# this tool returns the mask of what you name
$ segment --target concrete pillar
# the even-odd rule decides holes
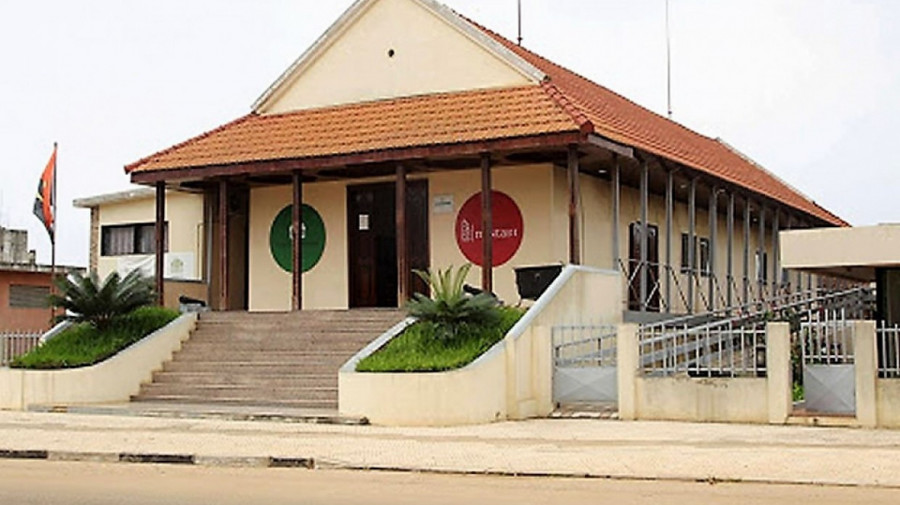
[[[617,370],[618,392],[618,406],[619,418],[623,420],[636,420],[638,415],[636,405],[636,383],[639,370],[638,325],[629,323],[618,325],[617,338]]]
[[[878,425],[877,414],[877,382],[878,378],[877,367],[876,326],[874,321],[854,321],[854,335],[856,395],[856,419],[860,426],[867,428],[874,428]]]
[[[790,329],[789,323],[768,323],[766,327],[766,362],[768,401],[768,423],[773,424],[785,424],[792,410],[791,342]]]
[[[532,356],[532,390],[537,410],[536,416],[547,416],[554,410],[552,389],[553,365],[552,327],[543,325],[537,325],[533,327]]]

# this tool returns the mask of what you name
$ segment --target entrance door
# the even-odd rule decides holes
[[[395,183],[348,186],[349,303],[351,308],[366,307],[398,307],[398,301],[395,196]],[[407,196],[408,258],[411,269],[427,269],[429,265],[428,194],[426,181],[409,181],[407,185]],[[416,276],[410,275],[410,292],[427,292],[427,288]]]
[[[628,286],[629,310],[641,310],[641,275],[640,271],[641,263],[641,222],[635,222],[630,224],[629,251],[629,273]],[[658,312],[660,307],[659,272],[659,258],[658,229],[656,225],[648,224],[647,253],[647,292],[649,298],[647,302],[647,311]]]

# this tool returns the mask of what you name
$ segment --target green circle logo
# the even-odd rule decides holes
[[[310,206],[303,204],[302,209],[302,234],[301,238],[303,259],[302,260],[302,271],[306,272],[312,269],[320,260],[325,249],[326,236],[324,223],[318,212]],[[293,272],[293,252],[292,205],[288,205],[278,214],[273,222],[270,232],[270,249],[273,257],[278,265],[287,272]]]

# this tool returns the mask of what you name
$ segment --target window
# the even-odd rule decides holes
[[[146,255],[155,254],[155,223],[142,223],[140,224],[103,226],[101,232],[101,256],[136,255]],[[164,232],[165,251],[168,252],[168,223],[164,223]]]
[[[756,251],[756,275],[757,281],[763,283],[767,282],[767,274],[768,270],[767,265],[767,253],[763,251]]]
[[[695,236],[693,246],[694,262],[697,270],[703,276],[708,276],[711,274],[710,261],[710,242],[708,238],[703,238]],[[691,270],[689,262],[689,235],[682,232],[681,239],[681,273],[689,273]]]
[[[9,308],[32,309],[49,308],[47,297],[50,293],[49,286],[18,285],[9,285]]]

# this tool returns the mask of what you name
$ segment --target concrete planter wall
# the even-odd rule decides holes
[[[535,304],[509,332],[505,338],[471,364],[461,369],[442,373],[359,373],[355,371],[357,363],[380,348],[401,332],[412,321],[403,322],[364,349],[342,367],[339,377],[339,408],[342,415],[367,417],[374,424],[405,426],[440,426],[484,423],[503,420],[544,416],[552,412],[552,367],[551,332],[554,325],[588,322],[613,324],[621,322],[621,277],[615,272],[568,265]]]
[[[23,410],[32,404],[49,405],[68,405],[127,401],[138,392],[142,383],[150,381],[153,371],[158,370],[181,346],[196,326],[197,314],[184,314],[166,326],[107,360],[89,367],[63,370],[38,370],[0,369],[0,409],[11,410]]]

